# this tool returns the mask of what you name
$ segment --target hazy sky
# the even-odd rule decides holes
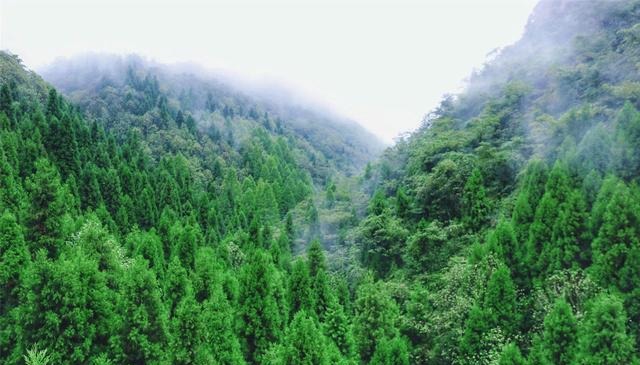
[[[251,78],[279,80],[331,106],[338,112],[354,119],[388,142],[399,133],[417,128],[423,115],[435,107],[444,93],[456,91],[473,69],[482,65],[488,52],[517,41],[537,0],[414,0],[278,0],[171,0],[0,0],[0,48],[18,54],[28,67],[36,69],[59,57],[90,51],[137,53],[162,62],[194,61],[206,67],[227,69]]]

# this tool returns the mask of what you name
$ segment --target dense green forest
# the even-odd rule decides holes
[[[132,57],[93,56],[78,62],[58,63],[43,74],[60,92],[8,53],[0,53],[0,362],[8,364],[390,364],[609,365],[640,364],[640,0],[541,0],[531,16],[521,40],[503,50],[469,78],[465,92],[445,97],[437,109],[425,117],[420,128],[374,158],[380,147],[365,131],[332,115],[247,94],[202,73],[187,73]]]

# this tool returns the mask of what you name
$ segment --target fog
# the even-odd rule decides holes
[[[166,1],[84,0],[3,0],[0,15],[0,47],[19,55],[28,67],[38,70],[58,58],[88,52],[133,53],[165,63],[191,62],[212,70],[225,70],[225,74],[253,85],[283,84],[297,94],[310,98],[351,119],[356,120],[388,143],[400,133],[417,128],[424,115],[437,106],[443,94],[458,91],[473,69],[481,66],[491,51],[515,42],[521,35],[536,0],[487,0],[421,1],[399,0],[299,1],[219,0],[215,1],[181,0]]]

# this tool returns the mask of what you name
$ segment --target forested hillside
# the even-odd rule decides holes
[[[188,143],[174,137],[173,128],[183,124],[203,132],[215,146],[235,147],[242,144],[257,126],[264,127],[268,133],[286,137],[291,145],[302,150],[300,162],[316,181],[324,184],[336,170],[349,175],[358,173],[366,163],[382,151],[383,146],[376,137],[355,123],[309,103],[295,101],[292,93],[283,89],[246,85],[222,73],[217,74],[193,65],[163,65],[132,55],[126,57],[104,54],[89,54],[69,59],[60,59],[42,71],[43,77],[64,93],[89,116],[102,122],[117,135],[125,135],[132,129],[138,129],[151,141],[150,145],[164,152],[163,144],[178,150]],[[207,146],[206,151],[216,152]]]
[[[413,364],[637,364],[640,336],[640,192],[637,183],[640,176],[640,93],[639,51],[640,3],[636,1],[542,1],[538,4],[519,43],[507,48],[471,77],[465,92],[445,98],[438,109],[426,117],[420,130],[391,148],[367,174],[369,191],[373,193],[367,217],[361,222],[355,240],[361,250],[361,263],[373,272],[402,313],[395,324],[411,343]],[[359,348],[364,359],[371,358],[371,348]]]
[[[0,362],[10,364],[146,364],[281,363],[310,356],[332,363],[354,360],[347,309],[351,307],[348,285],[339,275],[327,272],[323,249],[317,240],[308,246],[307,258],[292,259],[293,240],[304,229],[317,236],[317,212],[313,202],[314,189],[303,150],[289,137],[270,132],[267,127],[253,126],[233,145],[213,139],[196,127],[192,117],[170,108],[160,98],[149,101],[156,116],[146,126],[150,131],[141,130],[133,120],[129,131],[118,130],[106,120],[87,117],[34,74],[23,67],[18,57],[2,52],[0,101],[1,181],[0,257],[1,267]],[[307,213],[295,220],[290,212],[295,208]],[[124,118],[135,114],[125,110],[116,115]],[[145,86],[157,84],[149,78]]]
[[[390,147],[375,162],[367,163],[379,147],[362,131],[330,114],[242,92],[204,74],[184,72],[131,57],[97,56],[55,65],[45,75],[62,93],[23,66],[17,55],[0,54],[0,364],[396,364],[602,365],[638,364],[640,343],[640,0],[542,0],[536,7],[519,42],[503,50],[471,76],[464,92],[446,97],[415,132]]]

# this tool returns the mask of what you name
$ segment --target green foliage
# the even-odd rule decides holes
[[[571,307],[563,299],[559,299],[555,304],[550,313],[545,317],[542,341],[542,345],[544,349],[543,356],[544,361],[549,364],[568,365],[573,364],[575,353],[577,330],[577,322],[573,315]]]
[[[402,251],[407,234],[407,230],[402,225],[399,219],[393,216],[389,209],[384,208],[380,214],[370,215],[362,222],[360,234],[362,262],[365,266],[371,267],[379,277],[385,276],[394,266],[399,266],[402,261]],[[380,210],[378,203],[374,203],[374,207],[370,209],[372,213]]]
[[[312,317],[307,315],[303,309],[295,315],[285,334],[282,348],[278,349],[277,360],[270,362],[277,364],[289,364],[294,365],[301,364],[315,364],[322,365],[330,363],[326,346],[326,340]]]
[[[442,263],[439,259],[439,253],[443,248],[447,242],[447,236],[445,230],[437,220],[427,224],[426,221],[421,221],[418,225],[415,233],[409,237],[406,250],[407,254],[407,264],[415,273],[427,272],[431,272],[441,267]]]
[[[511,278],[510,272],[508,268],[504,266],[500,266],[489,278],[485,295],[484,305],[489,321],[492,326],[499,326],[508,334],[514,334],[519,320],[517,312],[516,293],[514,284]]]
[[[359,354],[363,361],[369,361],[374,354],[376,348],[382,339],[395,337],[398,331],[396,325],[398,310],[396,303],[390,298],[382,282],[373,282],[369,277],[366,282],[362,283],[359,287],[355,305],[354,334]]]
[[[594,260],[594,269],[598,277],[604,285],[612,285],[624,291],[629,291],[638,285],[638,265],[640,257],[639,253],[638,230],[640,229],[637,204],[629,189],[624,183],[620,182],[613,193],[602,218],[602,223],[597,236],[592,245]]]
[[[601,295],[594,300],[580,329],[578,341],[577,364],[633,364],[637,364],[632,338],[627,335],[625,327],[626,317],[622,304],[619,299],[606,295]]]
[[[513,342],[504,347],[499,360],[498,365],[526,365],[527,363],[521,354],[520,350]]]
[[[179,76],[162,67],[151,69],[141,60],[124,60],[104,77],[101,67],[81,77],[50,75],[76,102],[75,106],[22,65],[17,57],[0,51],[0,363],[15,364],[357,364],[525,364],[565,364],[635,364],[640,338],[639,148],[640,144],[638,3],[630,1],[540,2],[520,41],[502,51],[470,78],[466,91],[443,100],[417,131],[401,139],[376,162],[368,163],[372,147],[319,113],[279,108],[195,77]],[[364,167],[362,178],[346,176]]]
[[[463,221],[468,228],[472,231],[477,231],[486,226],[489,216],[489,202],[483,184],[483,178],[479,169],[475,168],[465,184],[462,199],[462,211]]]
[[[243,266],[240,278],[240,293],[239,312],[241,320],[240,334],[243,339],[245,355],[250,363],[257,363],[269,348],[270,344],[279,340],[283,329],[283,309],[278,304],[274,267],[269,256],[265,252],[258,250],[252,256],[248,263]]]
[[[409,352],[409,347],[405,339],[398,337],[391,339],[384,339],[378,343],[370,364],[375,365],[410,365]]]
[[[28,237],[32,245],[30,248],[33,253],[43,248],[48,252],[50,257],[56,257],[58,253],[58,249],[62,242],[64,231],[63,222],[63,218],[68,209],[68,197],[65,190],[62,185],[59,175],[55,167],[46,159],[42,158],[35,163],[36,172],[27,180],[27,185],[30,198],[30,207],[28,225]]]
[[[26,355],[24,356],[24,360],[26,365],[47,365],[51,363],[51,358],[46,349],[40,350],[35,347],[28,350]]]

